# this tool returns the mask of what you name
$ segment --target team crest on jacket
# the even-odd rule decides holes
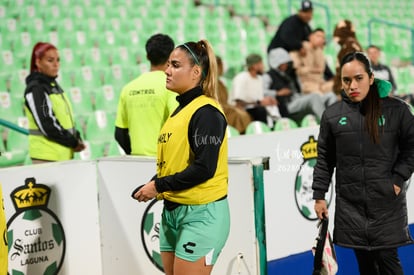
[[[10,219],[7,224],[7,234],[9,247],[8,258],[8,274],[15,274],[24,275],[34,274],[57,275],[63,263],[65,252],[65,236],[63,228],[57,216],[47,207],[51,193],[51,189],[46,185],[36,183],[35,178],[26,178],[24,186],[20,186],[11,192],[11,199],[17,212]]]
[[[303,162],[300,166],[299,170],[297,173],[295,181],[295,196],[296,204],[300,213],[308,220],[316,220],[317,216],[314,210],[314,205],[312,185],[313,181],[313,170],[316,164],[317,156],[317,142],[314,138],[314,136],[309,136],[308,141],[302,144],[300,148],[303,158]],[[331,182],[328,192],[326,194],[327,205],[329,205],[332,199],[333,194],[332,189],[333,183]]]

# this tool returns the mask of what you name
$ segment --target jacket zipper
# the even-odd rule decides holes
[[[361,171],[361,178],[362,190],[364,201],[364,207],[365,221],[364,228],[365,234],[368,244],[368,250],[370,246],[370,241],[368,235],[368,215],[366,202],[367,198],[366,184],[365,179],[365,169],[364,148],[363,144],[364,130],[364,123],[363,116],[361,113],[361,103],[358,104],[358,105],[360,120],[360,127],[359,136],[360,134],[359,143],[360,151]]]

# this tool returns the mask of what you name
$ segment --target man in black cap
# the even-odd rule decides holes
[[[301,3],[301,7],[297,14],[292,15],[285,19],[280,25],[278,29],[270,43],[267,49],[269,53],[272,49],[281,47],[282,48],[289,52],[294,51],[299,51],[302,56],[306,54],[305,50],[302,45],[302,41],[308,40],[308,37],[311,32],[311,28],[309,23],[312,19],[313,13],[313,6],[311,1],[307,0],[303,0]]]

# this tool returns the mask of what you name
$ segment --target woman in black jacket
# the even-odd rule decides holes
[[[414,117],[405,101],[387,96],[391,91],[391,84],[386,81],[375,79],[368,58],[362,52],[354,52],[346,55],[341,62],[341,79],[343,91],[343,100],[328,107],[322,117],[318,142],[318,158],[314,171],[313,186],[316,212],[319,218],[329,216],[325,196],[329,186],[334,169],[336,167],[336,201],[334,231],[334,241],[337,245],[353,248],[358,262],[360,274],[394,274],[404,274],[397,253],[397,247],[413,243],[407,223],[406,188],[405,183],[410,177],[414,169]]]

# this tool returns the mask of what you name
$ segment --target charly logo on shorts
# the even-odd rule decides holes
[[[148,257],[153,264],[162,272],[164,272],[162,262],[159,246],[159,234],[163,205],[159,200],[153,199],[146,209],[143,215],[141,225],[141,238],[143,246]]]
[[[313,170],[316,164],[317,156],[317,142],[314,138],[314,136],[309,136],[308,141],[302,144],[300,148],[304,160],[299,169],[296,176],[295,183],[295,196],[296,204],[300,213],[308,220],[316,220],[317,216],[314,210],[314,205],[312,185],[313,181]],[[332,188],[333,184],[332,181],[330,187],[326,195],[327,202],[329,207],[333,195]]]
[[[51,189],[46,185],[42,184],[37,184],[35,178],[25,178],[25,185],[17,187],[10,195],[16,211],[7,223],[7,234],[9,246],[8,259],[8,274],[13,274],[26,275],[32,274],[57,275],[63,263],[65,252],[65,236],[63,228],[57,216],[51,210],[47,208],[51,193]]]

